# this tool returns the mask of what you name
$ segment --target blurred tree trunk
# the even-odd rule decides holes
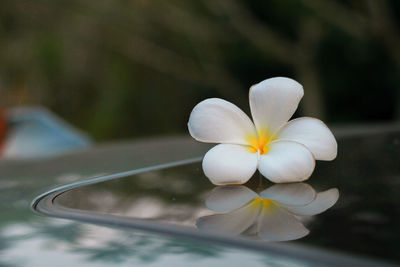
[[[374,0],[356,1],[352,2],[353,8],[344,5],[335,1],[300,0],[304,5],[314,11],[317,17],[321,18],[328,22],[332,25],[356,38],[365,39],[370,38],[371,36],[375,37],[377,42],[381,43],[396,65],[398,76],[398,85],[395,89],[396,93],[396,102],[394,116],[396,120],[400,120],[400,33],[395,21],[395,16],[391,11],[389,2],[385,0]]]
[[[318,69],[315,62],[317,49],[321,39],[322,32],[317,22],[311,18],[302,22],[299,27],[299,34],[300,38],[297,44],[298,49],[296,50],[297,54],[292,63],[296,72],[298,79],[303,85],[305,90],[305,94],[301,103],[302,110],[304,115],[318,118],[322,120],[326,120],[326,111],[319,78]]]
[[[387,52],[391,55],[393,60],[397,67],[398,75],[397,74],[398,81],[398,85],[396,89],[396,95],[395,116],[396,120],[400,120],[400,37],[399,30],[395,22],[394,15],[391,11],[388,2],[384,0],[379,1],[369,0],[367,1],[368,11],[371,18],[370,22],[370,26],[372,31],[376,37],[382,44],[386,48]]]
[[[295,66],[296,75],[301,82],[305,89],[305,94],[301,103],[300,103],[302,110],[302,114],[306,116],[315,117],[322,120],[326,120],[326,110],[324,105],[323,100],[319,79],[315,65],[312,61],[312,59],[307,60],[299,61],[299,64]]]
[[[227,15],[233,28],[256,47],[263,54],[269,57],[272,57],[284,64],[291,66],[295,71],[297,77],[295,77],[304,87],[305,91],[305,95],[301,104],[304,115],[317,117],[321,119],[325,119],[326,113],[319,81],[317,68],[315,64],[315,53],[320,40],[321,32],[317,24],[314,20],[308,20],[299,25],[298,29],[300,38],[298,43],[294,43],[289,39],[284,36],[278,34],[267,25],[257,20],[250,12],[247,8],[238,1],[206,1],[206,3],[213,12],[217,15]]]

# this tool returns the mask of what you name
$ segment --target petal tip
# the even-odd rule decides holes
[[[252,86],[253,87],[259,86],[268,87],[285,88],[289,88],[293,90],[298,90],[302,95],[304,94],[304,90],[302,85],[294,79],[286,77],[273,77],[264,80]]]
[[[191,112],[188,122],[188,129],[191,136],[197,141],[209,143],[227,143],[248,145],[245,136],[255,134],[255,130],[253,122],[250,119],[242,110],[233,104],[225,100],[218,98],[209,98],[198,103]]]
[[[256,154],[247,151],[246,147],[240,145],[224,144],[220,144],[210,149],[206,154],[203,159],[202,165],[204,173],[214,185],[237,185],[246,183],[256,171],[258,162]]]
[[[340,195],[338,188],[332,188],[326,191],[331,192],[334,197],[335,201],[335,202],[339,199]]]
[[[272,155],[262,156],[261,158],[258,169],[265,178],[275,183],[285,183],[302,182],[308,180],[312,175],[316,165],[316,161],[314,156],[306,146],[297,142],[285,140],[277,140],[270,143],[274,145],[276,150],[268,152]],[[281,160],[285,157],[278,154],[284,155],[288,155],[288,152],[292,157],[287,156],[287,160]],[[276,147],[281,147],[278,151]],[[275,159],[277,164],[274,163]]]

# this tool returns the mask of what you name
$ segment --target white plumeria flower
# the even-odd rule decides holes
[[[206,216],[199,218],[196,224],[199,229],[223,234],[236,235],[242,234],[248,236],[260,238],[272,241],[283,241],[294,240],[305,236],[310,232],[302,223],[299,216],[312,216],[323,212],[330,208],[337,202],[339,195],[338,189],[334,188],[318,193],[309,185],[302,183],[296,183],[294,184],[281,184],[270,187],[258,194],[244,186],[227,186],[214,188],[206,200],[206,206],[211,210],[223,213]]]
[[[203,160],[203,169],[206,176],[216,185],[229,184],[242,184],[248,181],[258,168],[263,176],[275,183],[304,181],[310,177],[315,167],[315,160],[333,160],[337,154],[337,143],[332,133],[322,121],[312,118],[304,117],[288,121],[294,113],[304,93],[303,88],[299,83],[289,78],[278,77],[265,80],[251,87],[249,97],[251,112],[254,122],[241,110],[233,104],[222,99],[216,98],[206,99],[194,107],[189,119],[188,126],[191,136],[198,141],[210,143],[220,143],[207,152]]]

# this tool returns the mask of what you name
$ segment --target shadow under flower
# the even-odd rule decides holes
[[[294,183],[290,184],[277,184],[257,193],[245,186],[226,186],[214,188],[206,199],[205,203],[207,208],[218,213],[216,214],[202,217],[197,220],[196,225],[199,229],[214,232],[233,235],[243,235],[259,239],[271,241],[285,241],[298,239],[307,235],[309,231],[301,221],[301,216],[311,216],[324,212],[335,204],[339,197],[339,193],[338,189],[334,188],[318,193],[309,185],[304,183]]]

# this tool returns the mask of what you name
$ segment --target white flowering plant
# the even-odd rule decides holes
[[[278,77],[265,80],[251,87],[249,95],[250,108],[253,121],[240,109],[230,102],[217,98],[206,99],[195,106],[190,115],[188,126],[191,136],[198,141],[209,143],[220,143],[207,152],[204,157],[202,165],[205,174],[215,185],[242,184],[248,181],[258,169],[260,173],[270,181],[277,183],[297,182],[307,180],[311,175],[315,167],[315,160],[334,160],[337,154],[337,143],[331,131],[322,121],[314,118],[306,117],[289,120],[293,115],[304,93],[303,86],[291,78]]]

